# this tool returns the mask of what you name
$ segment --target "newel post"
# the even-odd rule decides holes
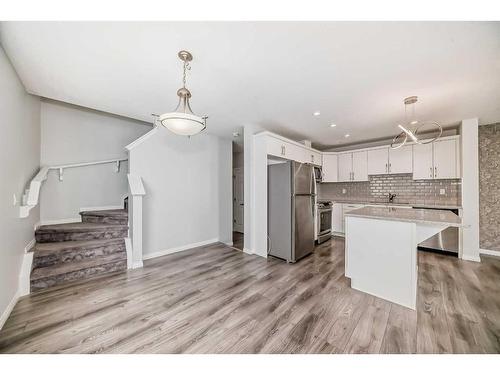
[[[129,238],[130,236],[129,245],[131,249],[127,249],[127,262],[128,268],[140,268],[143,266],[142,235],[142,210],[143,196],[145,195],[145,191],[141,177],[129,174],[128,175],[129,190],[132,199],[129,203]]]

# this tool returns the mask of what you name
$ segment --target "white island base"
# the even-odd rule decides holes
[[[417,285],[417,247],[419,243],[436,234],[450,226],[460,226],[461,218],[448,211],[442,211],[416,210],[404,208],[363,208],[346,213],[345,275],[351,279],[351,287],[353,288],[412,309],[416,309]],[[431,215],[433,220],[425,220]]]

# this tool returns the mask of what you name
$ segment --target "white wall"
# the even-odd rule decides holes
[[[2,48],[0,48],[0,194],[0,327],[13,305],[18,287],[20,269],[25,248],[34,236],[34,225],[39,219],[39,210],[36,208],[31,211],[29,218],[19,219],[19,203],[13,206],[13,194],[19,200],[28,182],[38,171],[40,151],[40,98],[27,94]]]
[[[41,105],[41,165],[56,165],[127,157],[125,146],[153,128],[150,124],[81,107],[44,99]],[[123,163],[119,174],[115,173],[111,164],[64,170],[64,182],[59,182],[57,171],[51,171],[41,190],[41,223],[57,220],[77,218],[80,208],[123,205],[122,197],[127,194],[127,175],[128,163]]]
[[[461,124],[461,138],[462,178],[462,191],[463,221],[465,226],[462,231],[461,241],[462,243],[462,259],[474,261],[480,261],[479,252],[479,165],[478,118],[463,120]]]
[[[152,134],[133,146],[129,152],[130,174],[142,177],[146,193],[143,203],[143,257],[148,258],[164,254],[193,245],[216,241],[231,242],[232,230],[232,153],[231,140],[221,138],[204,133],[190,138],[177,136],[160,126]]]

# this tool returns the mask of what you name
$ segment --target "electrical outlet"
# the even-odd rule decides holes
[[[440,189],[440,195],[445,195],[446,194],[445,189]]]
[[[344,189],[346,188],[342,189],[342,194],[346,194],[346,189]]]

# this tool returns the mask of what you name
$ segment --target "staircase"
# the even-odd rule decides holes
[[[35,231],[36,244],[34,248],[33,266],[30,278],[31,292],[62,284],[71,281],[80,280],[111,272],[124,271],[127,267],[127,258],[124,239],[128,233],[128,214],[126,209],[117,209],[115,210],[93,211],[85,211],[80,213],[83,222],[41,226]]]

